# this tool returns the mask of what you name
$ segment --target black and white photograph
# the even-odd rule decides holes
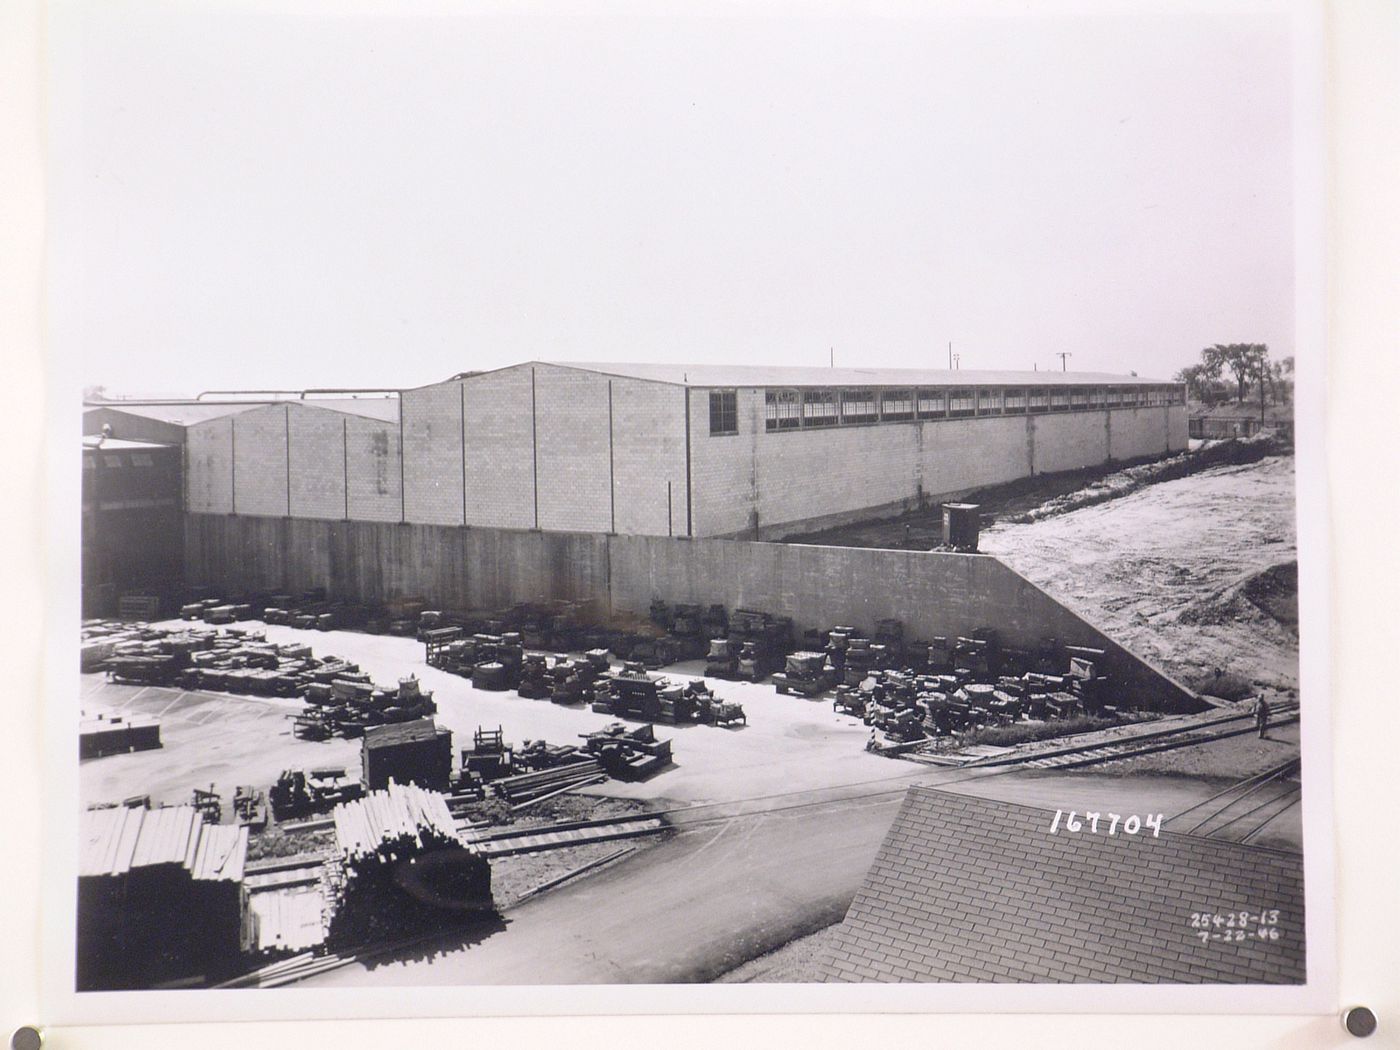
[[[47,683],[47,925],[67,1017],[141,1020],[188,1003],[195,1016],[380,1016],[545,1011],[1067,1008],[1295,1010],[1324,1000],[1334,981],[1327,620],[1316,116],[1321,45],[1310,4],[1076,6],[372,4],[61,0],[49,22],[49,333],[56,376],[53,473],[72,565],[50,630],[64,670]]]

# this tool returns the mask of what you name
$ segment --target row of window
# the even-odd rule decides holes
[[[995,388],[851,388],[769,389],[765,391],[765,429],[777,431],[817,427],[982,416],[1095,410],[1118,407],[1149,407],[1184,404],[1184,390],[1180,386],[1105,387]],[[737,390],[718,390],[710,392],[710,434],[714,435],[737,434]]]

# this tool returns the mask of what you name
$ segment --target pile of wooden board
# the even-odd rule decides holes
[[[437,848],[463,848],[444,795],[409,784],[404,786],[392,781],[385,789],[372,792],[360,799],[341,804],[332,811],[337,845],[343,861],[349,866],[392,863],[415,852]]]

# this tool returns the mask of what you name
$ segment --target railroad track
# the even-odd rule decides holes
[[[1300,761],[1295,758],[1235,784],[1214,796],[1174,815],[1165,822],[1164,828],[1183,833],[1241,843],[1246,843],[1299,802],[1302,788],[1295,778],[1300,768]]]
[[[1038,769],[1069,769],[1210,742],[1256,731],[1252,714],[1242,712],[1206,722],[1183,726],[1175,729],[1138,735],[1089,747],[1063,751],[1037,758],[1033,757],[1019,760],[1010,757],[994,760],[976,765],[1013,764]],[[1295,723],[1299,720],[1299,705],[1295,703],[1276,706],[1270,720],[1270,728]]]

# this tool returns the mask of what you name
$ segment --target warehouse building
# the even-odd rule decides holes
[[[398,398],[287,401],[249,407],[189,426],[186,439],[187,509],[191,512],[395,522],[405,520],[402,494],[403,466]]]
[[[765,538],[898,510],[1028,476],[1160,456],[1188,444],[1182,385],[1107,374],[530,362],[403,391],[396,403],[277,403],[192,425],[188,434],[188,510],[199,513],[300,517],[655,536]]]
[[[179,445],[96,436],[82,439],[81,525],[82,606],[85,616],[112,615],[117,612],[119,598],[125,594],[140,594],[170,602],[179,597],[183,586],[182,558],[172,554],[183,548],[182,465]]]
[[[83,415],[83,435],[97,435],[106,432],[109,436],[124,440],[146,441],[167,444],[183,445],[187,428],[197,423],[224,416],[264,403],[260,401],[213,401],[163,399],[150,401],[128,400],[85,403]]]

